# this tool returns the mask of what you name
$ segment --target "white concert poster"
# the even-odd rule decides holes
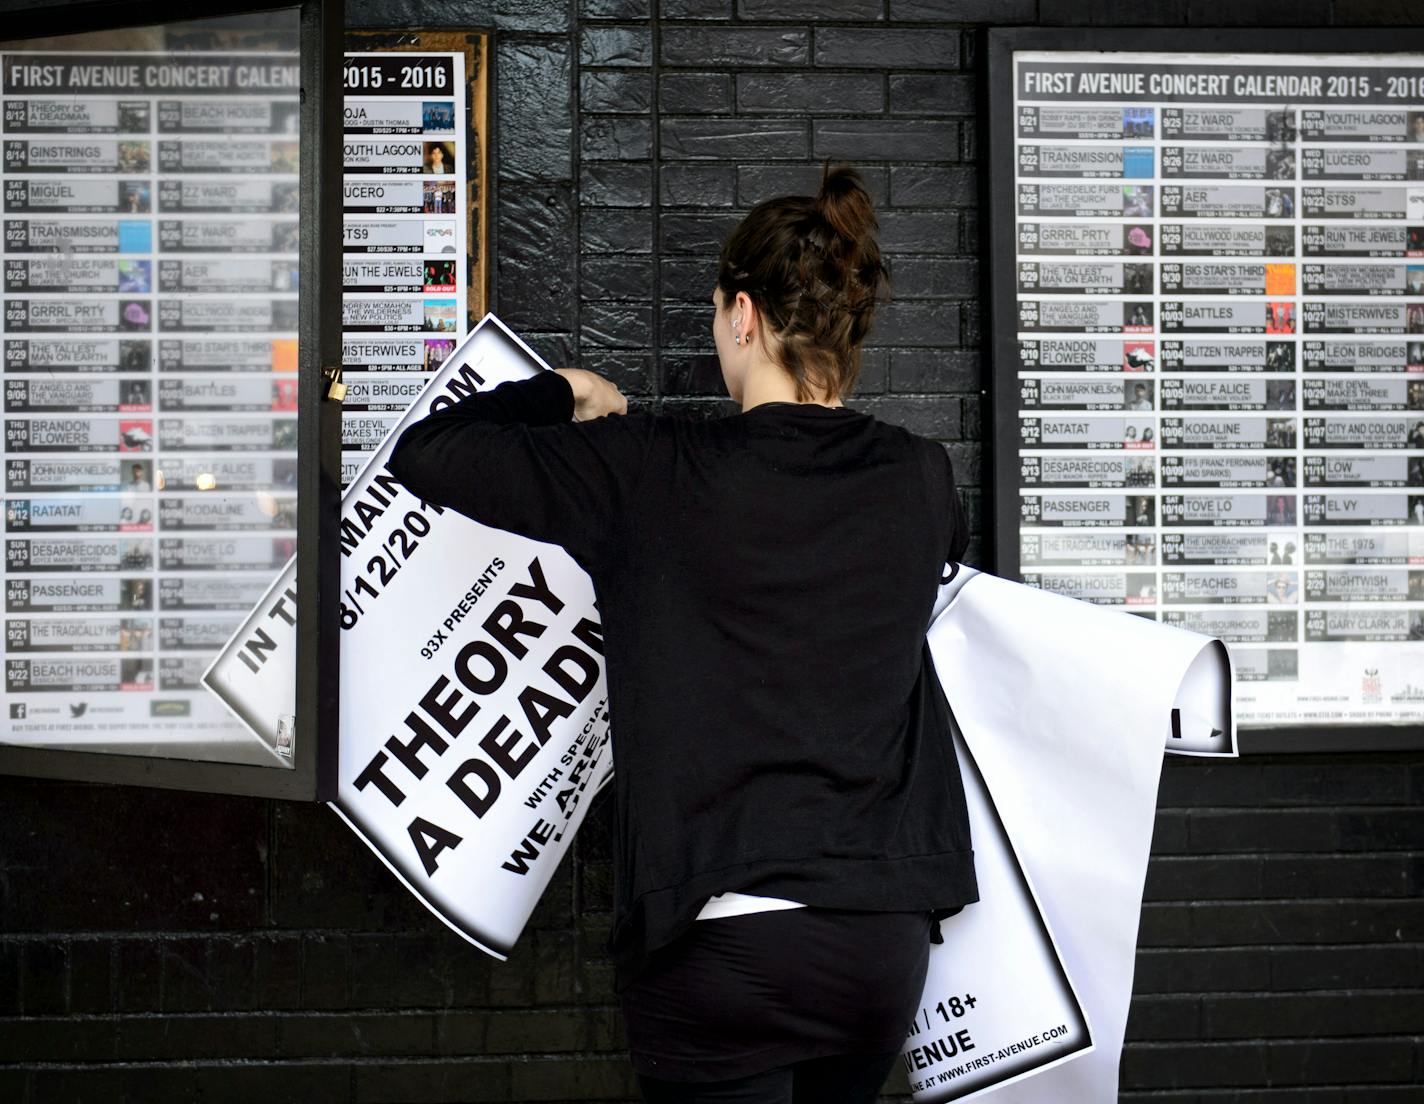
[[[490,314],[444,362],[419,399],[404,412],[345,491],[342,508],[341,692],[338,797],[332,806],[410,891],[456,932],[495,957],[507,956],[582,820],[590,800],[612,771],[600,627],[589,578],[562,549],[492,528],[415,498],[390,474],[385,464],[403,427],[478,390],[547,369],[537,355]],[[296,578],[291,568],[244,621],[205,676],[206,685],[264,740],[274,740],[293,709],[296,624],[282,613]],[[531,623],[542,627],[536,635],[514,631]]]

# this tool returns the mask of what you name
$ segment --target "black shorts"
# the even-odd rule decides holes
[[[900,1049],[919,1008],[928,965],[931,920],[928,912],[864,912],[804,907],[693,922],[676,941],[654,952],[647,967],[620,993],[633,1065],[638,1074],[673,1081],[717,1081],[743,1077],[794,1062],[838,1054],[880,1054]]]

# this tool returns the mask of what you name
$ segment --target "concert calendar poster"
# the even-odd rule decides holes
[[[1059,49],[1030,32],[991,36],[993,207],[992,286],[995,415],[1001,444],[995,455],[996,531],[1000,572],[1046,590],[1225,640],[1231,650],[1242,739],[1277,734],[1275,747],[1366,746],[1416,738],[1424,718],[1424,53],[1367,53],[1260,51],[1190,53],[1187,37],[1086,32]]]
[[[257,53],[234,48],[171,52],[56,50],[2,53],[3,246],[4,709],[2,742],[15,745],[292,768],[292,741],[255,739],[200,683],[203,670],[296,550],[299,55],[296,13],[272,13]]]
[[[466,293],[466,142],[464,53],[348,53],[344,64],[343,209],[343,374],[348,387],[343,403],[343,484],[347,484],[467,331],[463,304]]]

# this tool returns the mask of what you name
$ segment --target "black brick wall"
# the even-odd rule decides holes
[[[984,24],[1322,25],[1417,22],[1417,0],[493,0],[348,0],[352,26],[495,26],[499,39],[496,309],[551,360],[605,371],[641,404],[718,414],[719,377],[707,333],[713,255],[725,231],[760,197],[811,187],[825,157],[859,162],[880,202],[895,291],[867,353],[857,405],[945,441],[978,517],[982,423],[973,27]],[[603,946],[610,902],[608,858],[599,807],[507,965],[476,953],[417,905],[328,809],[293,803],[0,778],[0,1101],[579,1101],[633,1099]],[[1171,761],[1164,770],[1121,1099],[1167,1104],[1353,1104],[1420,1099],[1424,1070],[1423,754]]]

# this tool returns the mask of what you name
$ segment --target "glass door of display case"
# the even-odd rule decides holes
[[[340,404],[325,366],[340,365],[340,205],[321,198],[340,184],[342,5],[307,0],[285,7],[221,6],[198,19],[114,25],[114,19],[152,19],[164,7],[51,8],[10,22],[0,48],[3,311],[4,709],[0,716],[0,772],[314,799],[327,769],[323,738],[335,745],[338,663],[336,611],[317,581],[338,576],[336,525],[340,491]],[[264,631],[243,642],[243,662],[285,664],[293,685],[269,703],[274,724],[258,726],[212,689],[208,671],[249,613],[277,588],[294,655],[277,655]]]

